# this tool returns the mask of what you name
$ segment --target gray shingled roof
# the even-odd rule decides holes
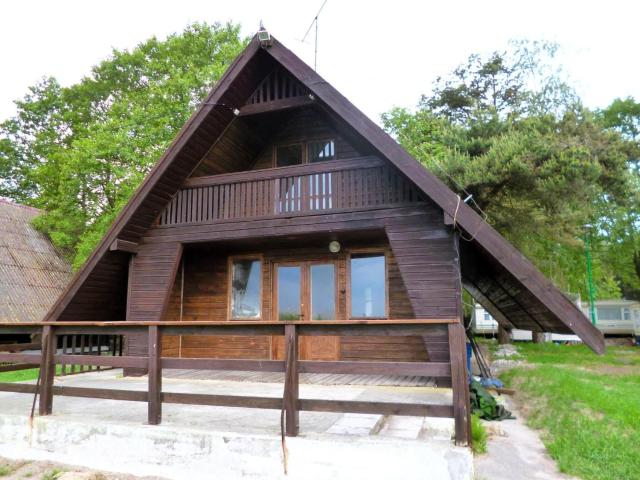
[[[0,198],[0,321],[17,322],[40,321],[71,279],[71,267],[51,243],[46,236],[35,230],[31,224],[31,220],[41,213],[38,209],[13,203]]]

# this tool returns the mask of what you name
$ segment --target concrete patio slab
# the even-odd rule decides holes
[[[471,479],[473,475],[472,457],[469,449],[452,446],[453,420],[311,412],[300,412],[300,437],[286,439],[288,476],[284,475],[283,451],[280,436],[280,412],[273,410],[163,404],[163,425],[153,426],[145,425],[147,403],[62,397],[54,397],[53,415],[35,418],[30,431],[28,416],[32,400],[32,395],[0,393],[0,448],[5,457],[55,461],[130,474],[194,480],[216,478],[296,479],[357,478],[377,479],[398,478]],[[301,384],[300,389],[301,398],[438,403],[451,403],[451,391],[426,387],[398,387],[362,385],[333,386]],[[168,378],[163,381],[163,391],[282,397],[283,384]],[[55,384],[82,387],[145,390],[147,378],[122,378],[119,371],[111,370],[57,378]]]

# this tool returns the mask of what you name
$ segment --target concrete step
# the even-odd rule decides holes
[[[385,416],[373,414],[352,414],[346,413],[332,425],[326,432],[330,434],[367,436],[372,435],[376,435],[382,427],[385,421]]]
[[[452,438],[454,426],[453,419],[447,418],[391,416],[386,418],[380,429],[378,435],[383,437],[409,439],[432,440],[441,440],[448,441]]]

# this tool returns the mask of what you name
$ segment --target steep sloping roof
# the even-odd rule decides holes
[[[261,48],[255,38],[228,70],[207,98],[186,124],[120,215],[99,246],[48,315],[48,319],[73,318],[68,308],[72,299],[82,296],[83,285],[100,275],[101,267],[111,272],[121,259],[108,247],[117,238],[136,241],[152,223],[158,213],[196,166],[204,154],[203,150],[221,137],[234,118],[233,109],[242,105],[275,63],[284,68],[314,96],[316,103],[366,141],[374,151],[391,162],[441,208],[468,240],[460,242],[463,283],[496,318],[516,327],[556,332],[575,332],[596,352],[604,352],[604,341],[600,332],[592,326],[580,310],[567,298],[522,255],[442,182],[412,157],[394,140],[314,71],[275,39],[270,48]]]
[[[47,238],[32,227],[31,220],[41,212],[37,209],[0,199],[0,321],[9,322],[20,322],[39,321],[54,303],[71,277],[71,268]]]

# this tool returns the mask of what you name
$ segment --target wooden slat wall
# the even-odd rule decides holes
[[[133,259],[130,265],[126,321],[158,321],[164,319],[174,286],[176,275],[179,268],[182,251],[182,244],[173,242],[164,245],[142,244],[137,255]],[[127,355],[146,355],[148,345],[145,336],[128,335],[127,339],[126,348]]]
[[[283,123],[280,129],[255,159],[252,168],[257,169],[270,168],[274,166],[274,147],[277,145],[299,143],[314,139],[334,139],[337,159],[353,158],[369,154],[369,150],[360,146],[355,146],[342,134],[335,129],[324,113],[312,108],[302,108],[291,112]]]
[[[277,67],[261,82],[249,98],[246,104],[257,104],[268,103],[280,100],[308,95],[308,89],[295,79],[282,67]]]
[[[399,270],[404,281],[414,313],[417,318],[456,318],[459,313],[457,309],[457,284],[460,280],[459,271],[456,267],[455,252],[452,233],[444,224],[442,213],[436,209],[425,208],[423,215],[392,219],[387,223],[386,231],[390,244],[398,263]],[[435,361],[448,361],[449,353],[439,343],[425,337],[425,342],[430,358]]]
[[[80,321],[91,319],[98,321],[117,321],[125,317],[127,292],[127,267],[130,255],[120,252],[109,252],[98,266],[94,270],[89,278],[83,284],[75,295],[72,308],[66,309],[58,319],[62,321]]]

